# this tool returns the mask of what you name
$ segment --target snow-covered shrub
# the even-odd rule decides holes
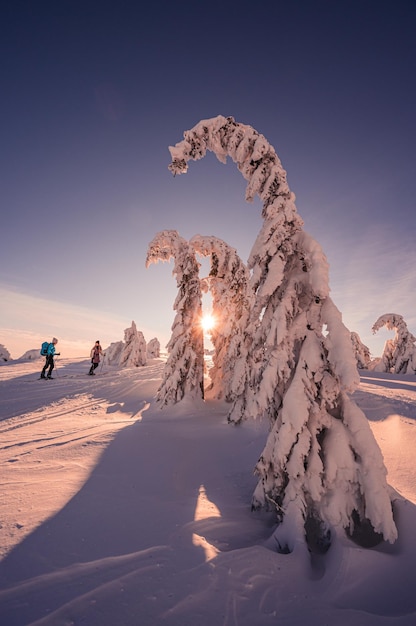
[[[40,354],[40,350],[38,349],[33,349],[25,352],[18,360],[21,361],[32,360],[36,360],[44,358]]]
[[[256,468],[259,482],[253,497],[253,507],[274,507],[279,523],[275,538],[281,550],[292,550],[298,534],[304,534],[310,543],[312,535],[328,545],[331,527],[343,527],[354,535],[365,525],[392,543],[397,537],[382,455],[365,416],[349,396],[360,383],[349,330],[343,325],[341,315],[329,297],[328,263],[318,243],[303,231],[303,222],[297,213],[294,194],[289,190],[285,172],[273,148],[262,135],[249,126],[236,123],[233,118],[218,117],[201,122],[184,134],[184,140],[170,148],[172,162],[169,168],[174,174],[186,173],[188,161],[202,159],[209,149],[224,163],[229,155],[247,181],[246,199],[251,201],[256,193],[263,202],[263,224],[248,260],[248,266],[252,273],[251,284],[255,299],[247,326],[245,349],[235,365],[241,373],[241,390],[230,413],[230,421],[237,423],[246,418],[268,415],[271,425],[271,431]]]
[[[149,359],[158,358],[160,357],[160,343],[158,339],[156,338],[152,338],[147,344],[147,355]]]
[[[377,369],[379,366],[381,359],[380,357],[375,357],[373,358],[372,358],[367,368],[370,371],[378,371]]]
[[[371,359],[370,351],[368,347],[362,343],[358,333],[355,332],[351,332],[351,338],[353,349],[354,354],[357,362],[357,367],[360,369],[368,369]]]
[[[124,341],[113,342],[105,351],[104,363],[111,365],[122,367],[136,367],[146,365],[147,359],[147,345],[143,333],[137,330],[136,324],[133,320],[131,326],[124,331]]]
[[[7,362],[12,359],[9,352],[6,347],[2,344],[0,344],[0,361]]]
[[[119,359],[119,367],[127,367],[142,366],[146,365],[147,359],[146,342],[143,333],[137,330],[136,324],[133,320],[131,326],[124,331],[124,344]]]
[[[119,365],[121,354],[123,350],[124,345],[124,341],[112,342],[109,347],[105,351],[105,363],[110,365],[117,366]]]
[[[416,373],[416,339],[408,329],[407,325],[402,316],[397,314],[392,313],[380,316],[372,328],[374,334],[383,326],[390,330],[395,330],[395,337],[386,341],[380,362],[375,366],[374,370],[380,372],[391,372],[399,374],[412,374]]]

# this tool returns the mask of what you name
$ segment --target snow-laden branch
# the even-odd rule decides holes
[[[188,172],[188,160],[198,160],[203,158],[208,150],[213,152],[222,163],[226,163],[227,156],[231,157],[244,177],[248,182],[246,193],[246,200],[251,201],[257,193],[263,201],[265,206],[269,206],[278,196],[285,196],[289,199],[291,195],[286,179],[286,174],[274,149],[265,138],[250,126],[238,123],[231,117],[216,116],[218,117],[201,121],[190,130],[184,132],[184,140],[169,148],[172,159],[169,169],[174,175]]]

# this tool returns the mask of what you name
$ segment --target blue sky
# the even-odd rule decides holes
[[[168,146],[181,141],[184,131],[203,119],[227,114],[263,133],[281,159],[306,229],[321,245],[329,260],[332,296],[350,330],[356,331],[375,355],[380,355],[388,331],[372,335],[371,326],[380,315],[391,312],[403,315],[411,331],[416,335],[416,269],[414,192],[416,123],[415,32],[416,5],[410,1],[386,2],[348,1],[168,2],[151,3],[145,10],[135,2],[78,2],[12,2],[2,10],[0,33],[1,122],[0,169],[1,236],[0,257],[0,340],[16,358],[48,336],[58,336],[63,355],[84,355],[98,337],[104,345],[121,338],[133,319],[148,340],[157,335],[163,344],[169,340],[176,286],[171,265],[161,264],[145,269],[146,247],[158,231],[173,227],[185,238],[198,234],[219,236],[235,248],[245,262],[261,224],[261,201],[244,202],[245,182],[231,162],[224,167],[211,155],[191,165],[187,175],[173,178],[167,168],[170,161]]]

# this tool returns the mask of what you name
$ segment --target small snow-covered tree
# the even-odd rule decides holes
[[[43,358],[41,357],[39,349],[32,349],[27,351],[17,360],[21,361],[36,360]]]
[[[2,344],[0,344],[0,361],[6,362],[10,360],[11,358],[10,354],[6,347]]]
[[[363,344],[357,332],[351,332],[351,340],[357,364],[358,369],[367,369],[371,361],[371,357],[369,348]]]
[[[146,365],[147,360],[146,343],[143,333],[137,330],[136,324],[133,320],[130,328],[125,329],[124,334],[124,344],[120,355],[119,362],[119,367],[129,367],[142,366]]]
[[[397,536],[382,456],[365,416],[349,395],[360,384],[349,331],[343,324],[341,315],[329,297],[328,264],[319,244],[302,230],[303,222],[297,213],[294,194],[289,189],[284,171],[273,147],[250,126],[236,123],[233,118],[218,117],[201,122],[184,134],[184,140],[170,148],[173,163],[169,166],[174,175],[187,172],[187,161],[201,159],[209,149],[224,163],[229,155],[247,181],[246,199],[251,200],[257,193],[263,202],[263,224],[249,258],[248,265],[252,272],[251,285],[256,296],[247,331],[253,342],[248,348],[247,377],[230,417],[235,423],[248,416],[269,415],[271,431],[256,468],[259,482],[253,497],[253,507],[274,507],[280,523],[274,537],[282,550],[291,550],[300,532],[311,542],[312,535],[328,543],[331,526],[346,528],[355,535],[366,525],[389,541],[394,542]]]
[[[120,358],[124,347],[124,342],[120,340],[120,341],[116,342],[112,342],[108,348],[106,348],[105,353],[104,362],[109,365],[118,366],[120,362]]]
[[[160,343],[158,339],[156,338],[152,338],[147,344],[147,357],[151,359],[160,357]]]
[[[391,372],[392,368],[394,349],[394,341],[391,339],[387,339],[384,345],[383,352],[381,357],[377,359],[372,368],[373,371],[378,372]]]
[[[189,241],[197,253],[206,256],[210,256],[211,262],[208,280],[209,289],[212,295],[212,312],[215,322],[210,334],[212,343],[214,348],[213,365],[209,372],[212,396],[218,398],[224,397],[229,402],[233,401],[240,391],[239,384],[242,378],[236,365],[238,362],[244,369],[246,360],[240,358],[243,353],[245,357],[244,334],[249,320],[252,301],[252,293],[248,288],[250,278],[248,269],[237,254],[235,249],[217,237],[196,235]]]
[[[385,327],[389,330],[395,330],[395,337],[386,341],[381,359],[374,369],[375,371],[384,372],[391,372],[399,374],[412,374],[416,373],[416,339],[408,329],[407,325],[402,316],[393,313],[380,316],[371,329],[375,334],[380,328]]]
[[[167,346],[168,357],[164,370],[162,382],[157,394],[157,400],[162,406],[174,404],[183,399],[185,395],[195,399],[204,397],[203,379],[204,375],[204,357],[203,334],[201,323],[202,307],[202,297],[199,276],[199,264],[196,259],[194,248],[174,230],[166,230],[158,233],[149,245],[146,262],[146,267],[161,260],[168,261],[173,257],[174,261],[173,273],[177,278],[178,293],[174,305],[176,314],[172,327],[172,336]]]

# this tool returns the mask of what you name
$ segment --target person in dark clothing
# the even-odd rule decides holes
[[[91,366],[89,371],[89,375],[94,375],[94,370],[98,367],[100,360],[101,356],[103,355],[101,346],[99,341],[98,339],[95,343],[95,344],[91,350],[90,356],[91,358]]]
[[[40,378],[46,379],[52,379],[52,372],[55,366],[54,361],[54,356],[61,354],[56,352],[55,347],[58,342],[58,339],[54,337],[48,347],[46,357],[45,364],[43,368],[41,373]],[[46,377],[45,373],[48,368],[48,373]]]

